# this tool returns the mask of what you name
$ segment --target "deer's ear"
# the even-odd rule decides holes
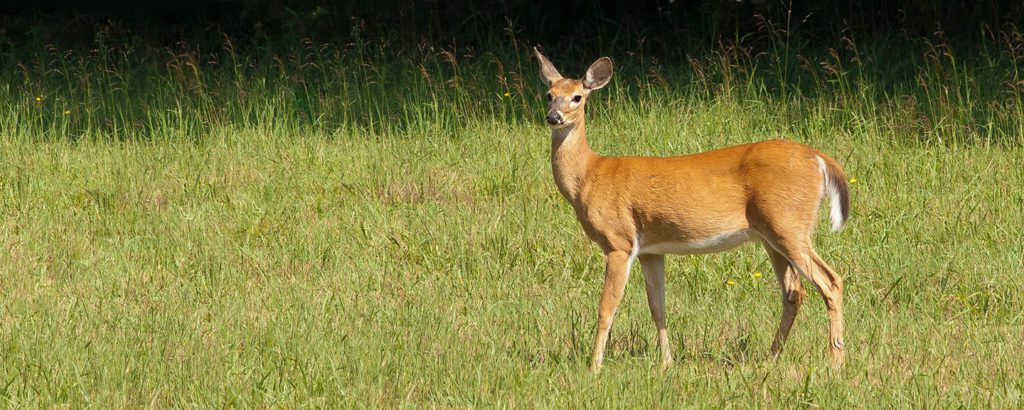
[[[593,63],[588,69],[584,77],[583,82],[584,87],[590,90],[594,90],[599,89],[607,85],[611,78],[613,73],[613,64],[611,59],[607,57],[602,57]]]
[[[538,51],[534,46],[533,51],[540,65],[540,71],[541,77],[545,84],[549,85],[554,82],[562,78],[561,74],[557,70],[545,56]]]

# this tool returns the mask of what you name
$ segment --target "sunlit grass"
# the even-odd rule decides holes
[[[846,280],[848,365],[840,372],[828,371],[825,312],[812,291],[780,361],[765,359],[781,311],[778,288],[764,252],[755,245],[716,255],[668,259],[668,329],[677,354],[675,367],[661,374],[640,275],[633,275],[613,330],[604,372],[596,377],[586,373],[602,277],[600,254],[585,238],[550,177],[548,130],[539,124],[539,85],[532,61],[506,50],[469,57],[373,48],[334,50],[304,43],[274,63],[221,50],[216,64],[184,53],[75,55],[57,52],[2,67],[0,126],[0,399],[10,406],[331,405],[628,405],[635,407],[761,403],[767,406],[1010,406],[1021,401],[1024,360],[1019,353],[1024,306],[1024,174],[1019,94],[1010,93],[1014,78],[1012,49],[989,60],[961,61],[920,52],[920,84],[885,80],[882,67],[840,59],[792,74],[802,82],[770,82],[758,74],[758,60],[714,66],[739,51],[720,51],[683,68],[645,67],[624,57],[613,86],[591,98],[589,130],[595,150],[605,154],[670,155],[783,136],[815,146],[844,163],[852,180],[853,218],[840,234],[818,233],[818,250]],[[566,75],[579,72],[591,61],[549,53]],[[860,53],[888,52],[885,44]]]

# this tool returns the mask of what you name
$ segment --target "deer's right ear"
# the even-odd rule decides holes
[[[535,56],[539,62],[540,66],[540,71],[541,77],[545,84],[549,85],[554,82],[562,78],[561,74],[557,70],[547,58],[534,47],[533,49]]]

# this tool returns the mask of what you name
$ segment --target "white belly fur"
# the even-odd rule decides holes
[[[674,254],[683,255],[707,253],[713,253],[728,250],[746,242],[753,240],[756,236],[750,231],[746,229],[728,232],[694,241],[686,242],[662,242],[650,244],[641,243],[638,254]]]

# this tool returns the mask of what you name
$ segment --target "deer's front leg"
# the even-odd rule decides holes
[[[626,251],[611,251],[606,254],[606,271],[603,290],[599,306],[597,332],[590,369],[591,372],[596,373],[600,370],[609,333],[613,318],[623,296],[629,273],[631,263],[634,256]]]
[[[673,360],[666,327],[665,308],[665,257],[661,255],[641,255],[639,257],[645,278],[648,303],[658,336],[658,343],[662,358],[661,365],[663,369],[671,365]]]

